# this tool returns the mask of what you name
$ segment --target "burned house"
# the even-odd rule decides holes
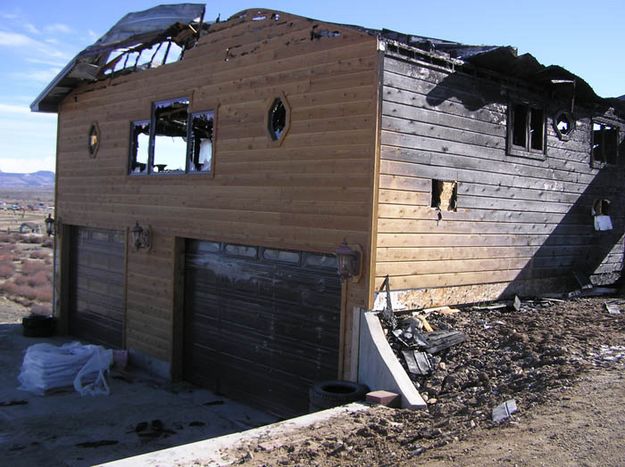
[[[249,9],[220,22],[205,22],[203,5],[183,4],[129,14],[98,41],[76,56],[31,105],[33,111],[57,113],[55,310],[69,334],[129,350],[133,359],[170,378],[183,379],[286,413],[304,410],[309,384],[323,379],[357,378],[359,310],[372,309],[379,284],[388,276],[396,306],[415,307],[467,303],[570,289],[580,275],[602,284],[616,280],[621,274],[623,255],[623,101],[598,97],[584,80],[557,66],[546,66],[510,47],[471,46],[388,31],[327,23],[276,11]]]

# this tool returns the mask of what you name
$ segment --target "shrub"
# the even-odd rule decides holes
[[[53,239],[49,237],[44,237],[44,238],[41,243],[42,247],[47,248],[53,248]]]
[[[26,243],[33,244],[43,243],[44,239],[45,238],[41,235],[37,234],[26,234],[28,235],[23,235],[20,239],[21,244],[22,243]]]
[[[51,286],[43,287],[32,287],[28,285],[19,285],[10,281],[3,283],[0,287],[6,294],[31,300],[36,300],[42,302],[51,302],[52,298],[52,290]]]
[[[6,232],[0,232],[0,243],[8,243],[13,244],[17,243],[19,236],[19,234]]]
[[[41,271],[50,272],[51,274],[51,268],[45,264],[45,262],[37,260],[23,260],[21,269],[24,274],[33,274],[37,273]]]
[[[48,316],[52,314],[52,309],[51,305],[47,305],[33,304],[31,308],[31,314]]]
[[[8,278],[12,276],[15,272],[15,265],[11,262],[0,260],[0,278]]]
[[[31,251],[30,255],[29,255],[31,259],[39,259],[44,260],[48,259],[51,255],[51,251],[42,251],[42,250],[38,248],[32,251]]]

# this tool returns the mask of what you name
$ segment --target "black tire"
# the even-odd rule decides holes
[[[27,337],[49,337],[54,334],[55,326],[55,318],[50,316],[33,315],[22,318],[23,335]]]
[[[369,388],[365,385],[347,381],[334,380],[317,383],[310,388],[309,393],[309,411],[313,412],[339,406],[364,399],[365,395],[369,392]]]

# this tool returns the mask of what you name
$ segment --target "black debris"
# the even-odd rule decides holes
[[[23,405],[28,404],[28,401],[24,400],[11,400],[9,401],[0,401],[0,407],[6,407],[10,406]]]
[[[76,447],[89,448],[96,448],[104,446],[108,446],[115,445],[119,443],[117,440],[100,440],[98,441],[92,441],[88,442],[78,443],[75,445]]]

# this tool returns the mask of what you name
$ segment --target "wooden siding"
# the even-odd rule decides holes
[[[426,306],[450,303],[467,303],[517,294],[526,295],[574,287],[573,270],[588,275],[606,274],[613,279],[621,271],[623,260],[623,180],[623,153],[618,167],[598,170],[590,167],[591,114],[576,108],[577,126],[569,141],[560,141],[553,128],[551,117],[557,110],[566,109],[570,102],[546,105],[547,150],[545,159],[506,155],[507,105],[516,97],[541,102],[540,97],[519,89],[509,90],[500,84],[434,67],[385,56],[384,63],[382,116],[376,247],[376,285],[380,284],[386,274],[390,275],[392,289],[414,291],[401,294],[409,306]],[[441,211],[442,219],[431,205],[432,179],[457,181],[457,212]],[[594,232],[591,210],[593,199],[610,198],[614,231]]]
[[[126,230],[137,221],[151,225],[154,233],[153,249],[147,253],[128,250],[126,345],[168,362],[171,358],[173,334],[175,238],[192,238],[316,252],[332,252],[344,238],[369,252],[377,89],[377,65],[376,39],[357,31],[281,13],[279,21],[272,20],[270,11],[264,21],[236,19],[215,25],[180,62],[84,86],[67,97],[59,110],[59,126],[57,215],[67,224]],[[199,175],[128,176],[129,127],[132,120],[149,119],[152,101],[185,96],[190,98],[190,111],[217,109],[213,176]],[[280,146],[269,140],[265,123],[269,101],[284,94],[291,108],[289,132]],[[349,285],[347,309],[368,305],[369,280]],[[88,158],[87,131],[95,120],[101,129],[101,143],[96,159]],[[311,40],[312,26],[340,32],[340,37],[327,37]],[[345,349],[344,362],[349,362],[349,349]]]

